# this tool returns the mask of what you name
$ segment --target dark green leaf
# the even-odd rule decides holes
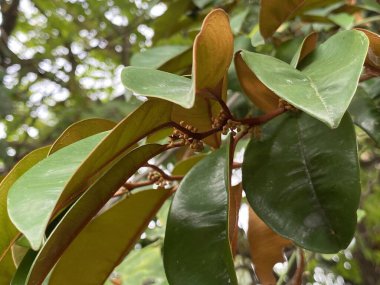
[[[349,108],[349,112],[353,118],[355,124],[361,128],[375,141],[378,146],[380,146],[380,108],[376,105],[374,101],[366,92],[363,88],[359,87]]]
[[[258,140],[254,139],[249,144],[245,153],[243,168],[243,186],[250,204],[260,218],[277,233],[293,241],[301,247],[318,252],[333,253],[347,247],[353,237],[356,225],[356,211],[358,206],[360,194],[360,183],[355,130],[349,115],[345,115],[339,128],[332,130],[313,118],[303,113],[297,114],[285,114],[264,125],[262,138]]]
[[[164,265],[169,283],[173,285],[200,284],[216,285],[225,284],[237,284],[228,233],[228,219],[229,203],[228,199],[229,177],[229,145],[225,144],[224,146],[199,162],[185,177],[175,195],[168,218],[164,247]]]

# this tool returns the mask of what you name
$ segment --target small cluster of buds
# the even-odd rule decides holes
[[[297,109],[289,103],[286,101],[282,99],[279,99],[278,107],[280,108],[284,108],[286,110],[292,111],[296,111]]]
[[[212,124],[212,128],[215,129],[221,128],[225,123],[228,118],[228,114],[223,110],[220,110],[220,112],[217,117],[213,117],[211,118]]]
[[[212,122],[212,128],[214,129],[218,129],[222,128],[222,134],[226,136],[228,132],[231,131],[233,135],[241,131],[241,123],[228,119],[229,117],[227,113],[223,110],[221,110],[219,114],[216,118],[211,118]]]
[[[155,184],[158,185],[159,188],[166,188],[164,187],[168,185],[168,182],[164,179],[160,173],[156,171],[153,171],[149,173],[147,177],[149,181],[154,181]]]
[[[169,144],[170,145],[174,144],[174,142],[177,142],[181,144],[191,146],[189,147],[196,151],[201,151],[204,149],[204,145],[202,140],[198,140],[194,138],[193,138],[188,134],[181,131],[177,129],[175,129],[172,135],[168,138],[170,139]],[[197,133],[198,129],[192,126],[187,124],[186,125],[184,121],[181,121],[180,124],[183,128],[187,129],[189,132],[193,133]]]
[[[228,132],[230,130],[233,136],[234,136],[241,131],[241,123],[239,122],[234,121],[230,119],[228,119],[226,124],[223,126],[222,133],[224,135],[226,135]]]

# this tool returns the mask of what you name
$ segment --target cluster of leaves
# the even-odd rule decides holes
[[[379,58],[380,36],[366,29],[352,29],[355,23],[369,23],[361,16],[379,8],[375,2],[343,4],[339,1],[264,1],[260,7],[260,25],[251,29],[250,19],[254,18],[243,2],[240,6],[234,1],[168,1],[167,12],[154,23],[156,35],[178,37],[177,31],[192,24],[184,13],[191,7],[203,21],[192,46],[163,44],[134,56],[121,75],[122,82],[134,95],[148,99],[118,123],[103,119],[90,119],[78,122],[66,129],[52,145],[35,150],[23,158],[0,183],[0,282],[8,284],[102,284],[111,276],[112,283],[117,284],[119,276],[110,275],[137,243],[144,248],[129,255],[123,264],[130,265],[127,282],[138,284],[147,281],[131,270],[139,260],[166,274],[152,273],[159,284],[239,284],[234,262],[239,246],[238,216],[244,190],[250,218],[249,229],[250,253],[257,276],[264,285],[277,283],[272,271],[274,263],[282,261],[283,247],[289,247],[298,260],[295,273],[290,276],[295,284],[302,284],[304,267],[304,249],[316,253],[335,253],[348,247],[355,233],[360,196],[360,170],[358,157],[356,124],[379,144],[380,111],[376,105],[377,95],[375,78],[380,74]],[[275,42],[302,28],[306,36],[283,42]],[[216,3],[234,11],[231,21],[223,9],[209,10]],[[232,184],[234,168],[242,168],[242,181]],[[235,162],[239,148],[245,149],[243,164]],[[171,206],[167,218],[159,209]],[[243,34],[246,24],[251,30],[250,38]],[[145,246],[143,235],[150,235],[150,245]],[[159,260],[163,242],[163,265]],[[181,16],[172,23],[174,15]],[[286,274],[278,281],[282,284]]]

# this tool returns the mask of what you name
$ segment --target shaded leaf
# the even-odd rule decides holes
[[[11,250],[7,250],[9,251],[5,252],[1,260],[0,261],[0,284],[10,284],[11,281],[16,271],[16,269],[15,265],[13,261],[12,254]]]
[[[276,94],[263,84],[249,68],[244,61],[242,57],[242,52],[235,53],[235,64],[236,72],[238,76],[240,84],[245,93],[248,97],[256,106],[265,112],[269,112],[273,111],[278,108],[279,98]]]
[[[77,122],[67,128],[54,143],[50,148],[49,155],[50,155],[60,149],[73,143],[93,135],[110,130],[117,124],[109,120],[101,119],[93,118],[95,119],[88,119]]]
[[[107,135],[103,133],[81,140],[58,151],[23,175],[12,188],[8,197],[9,211],[12,220],[30,241],[33,248],[38,249],[41,245],[46,227],[51,217],[71,203],[81,194],[102,174],[108,169],[111,162],[116,160],[126,151],[149,133],[153,132],[162,125],[170,121],[170,116],[172,104],[164,101],[151,100],[145,103],[121,122]],[[33,195],[23,193],[24,184],[33,191]],[[33,211],[25,215],[24,208],[33,209]],[[65,167],[62,167],[62,161],[65,161]],[[101,144],[97,145],[102,138]]]
[[[242,186],[240,182],[239,184],[230,187],[229,192],[229,235],[231,247],[231,250],[234,257],[236,255],[238,240],[238,235],[239,229],[238,224],[240,205],[241,207],[242,193]]]
[[[39,284],[49,272],[61,255],[69,246],[86,224],[93,218],[112,196],[125,182],[132,175],[144,164],[151,158],[163,150],[164,146],[158,145],[144,145],[132,151],[124,156],[116,163],[85,192],[72,207],[59,223],[42,248],[37,257],[29,277],[28,284]],[[108,232],[105,228],[104,232]]]
[[[186,175],[196,164],[207,156],[206,154],[201,154],[197,155],[194,155],[187,159],[179,161],[174,167],[173,172],[172,170],[172,175]]]
[[[380,109],[375,103],[373,99],[368,95],[364,89],[359,87],[352,101],[348,110],[352,117],[356,125],[363,129],[376,143],[380,148]]]
[[[248,239],[250,247],[250,253],[256,274],[259,279],[261,284],[276,284],[276,279],[273,273],[273,268],[276,263],[284,262],[284,257],[283,253],[284,247],[291,245],[291,241],[285,239],[274,232],[255,214],[253,210],[249,207]]]
[[[320,122],[305,114],[284,114],[272,120],[263,127],[263,133],[260,140],[252,139],[245,153],[243,168],[243,187],[246,192],[248,201],[256,213],[271,229],[302,247],[317,252],[334,253],[348,246],[354,234],[356,225],[356,211],[359,203],[360,189],[359,169],[357,153],[356,136],[350,116],[345,115],[340,126],[335,131],[328,128]]]
[[[243,51],[241,54],[242,58],[247,65],[264,84],[276,94],[291,104],[325,123],[332,128],[336,128],[341,120],[351,101],[357,87],[361,71],[361,68],[364,62],[368,46],[368,41],[364,34],[356,31],[344,31],[333,36],[320,46],[303,61],[300,67],[301,71],[295,69],[291,66],[275,58],[265,55]]]
[[[23,174],[40,161],[47,157],[50,146],[47,146],[31,152],[18,162],[6,177],[1,181],[0,188],[0,226],[1,230],[0,241],[0,276],[6,276],[6,273],[2,271],[6,269],[9,273],[14,266],[13,262],[11,262],[11,253],[10,249],[12,245],[16,240],[20,233],[13,224],[8,215],[7,208],[7,198],[9,190],[12,186]],[[24,186],[25,195],[31,196],[31,193]],[[8,261],[3,260],[4,258]]]
[[[228,226],[229,208],[228,193],[229,183],[229,145],[225,144],[222,148],[214,152],[199,162],[188,174],[182,182],[174,197],[168,218],[165,238],[164,255],[164,266],[169,283],[174,285],[197,284],[237,284],[229,239],[229,230]]]
[[[230,23],[233,34],[237,35],[238,34],[240,33],[241,29],[246,18],[249,12],[249,9],[244,9],[244,10],[233,16]]]
[[[127,253],[132,249],[134,244],[138,241],[142,233],[161,206],[171,193],[167,190],[147,190],[128,196],[94,219],[86,226],[65,252],[53,270],[50,279],[50,284],[103,284],[116,266],[120,263]]]
[[[15,274],[10,285],[25,285],[26,283],[27,276],[35,257],[37,253],[31,250],[25,255],[25,256],[19,266],[16,273]]]

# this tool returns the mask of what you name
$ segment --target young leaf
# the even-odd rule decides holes
[[[110,130],[111,129],[116,126],[116,123],[109,120],[93,118],[94,119],[88,119],[77,122],[68,127],[59,137],[53,144],[50,149],[49,154],[50,155],[60,149],[73,143],[93,135]]]
[[[369,96],[363,88],[359,87],[354,97],[348,110],[352,117],[356,125],[363,129],[376,143],[380,148],[380,111],[379,107],[375,104],[374,100]]]
[[[10,249],[12,245],[16,240],[20,233],[13,224],[8,215],[7,208],[7,197],[10,189],[17,179],[20,177],[31,168],[40,161],[47,157],[49,151],[50,145],[36,150],[30,153],[17,163],[7,176],[1,181],[0,186],[0,227],[2,230],[0,237],[0,276],[6,276],[6,273],[2,270],[10,270],[12,267],[14,270],[14,264],[12,263],[10,258],[11,254]],[[25,195],[32,195],[24,186]],[[8,262],[4,260],[3,259],[9,260]]]
[[[200,284],[237,284],[229,239],[228,227],[229,207],[228,195],[229,181],[229,145],[227,144],[200,161],[188,174],[182,182],[174,197],[168,218],[164,246],[164,266],[169,283],[173,285]]]
[[[87,190],[78,200],[67,213],[60,222],[49,237],[43,247],[38,254],[37,258],[29,275],[28,284],[39,284],[45,277],[63,253],[78,234],[99,211],[119,188],[124,184],[127,179],[131,176],[144,164],[151,158],[163,150],[163,146],[155,144],[156,145],[145,145],[135,149],[123,157],[114,165]]]
[[[127,150],[144,137],[169,121],[173,104],[163,101],[152,100],[145,103],[121,122],[107,135],[103,133],[90,137],[68,146],[58,151],[23,175],[13,186],[8,197],[9,213],[13,222],[31,243],[33,249],[38,249],[41,245],[46,227],[51,217],[71,203],[81,194],[102,174],[108,169],[110,163],[116,160]],[[33,194],[22,192],[26,184]],[[34,209],[26,214],[24,209]]]
[[[301,71],[295,69],[291,66],[279,60],[269,56],[245,51],[241,53],[243,59],[248,66],[263,83],[276,94],[291,104],[325,123],[332,128],[336,128],[339,124],[352,99],[356,89],[368,48],[368,41],[363,33],[356,31],[344,31],[333,36],[320,46],[303,61],[300,67]]]
[[[353,124],[348,113],[344,116],[341,125],[335,130],[330,129],[306,114],[285,114],[272,120],[264,126],[262,138],[258,140],[254,139],[249,144],[245,153],[243,168],[243,187],[246,192],[248,201],[256,213],[271,229],[302,247],[317,252],[334,253],[348,246],[354,234],[356,225],[356,211],[358,206],[360,194],[360,184],[356,137]]]
[[[1,260],[0,261],[0,284],[10,284],[11,281],[16,271],[16,268],[12,257],[12,253],[11,250],[7,250],[9,251],[5,252]]]
[[[138,240],[151,220],[170,194],[169,190],[147,190],[128,196],[94,219],[86,226],[65,252],[53,270],[50,276],[50,284],[103,284],[116,266],[120,263]]]
[[[283,251],[286,246],[290,246],[292,244],[290,240],[285,239],[274,232],[255,214],[251,207],[249,207],[249,213],[248,238],[250,248],[250,252],[256,275],[259,279],[261,284],[276,284],[276,280],[273,272],[273,268],[276,263],[284,262]]]

